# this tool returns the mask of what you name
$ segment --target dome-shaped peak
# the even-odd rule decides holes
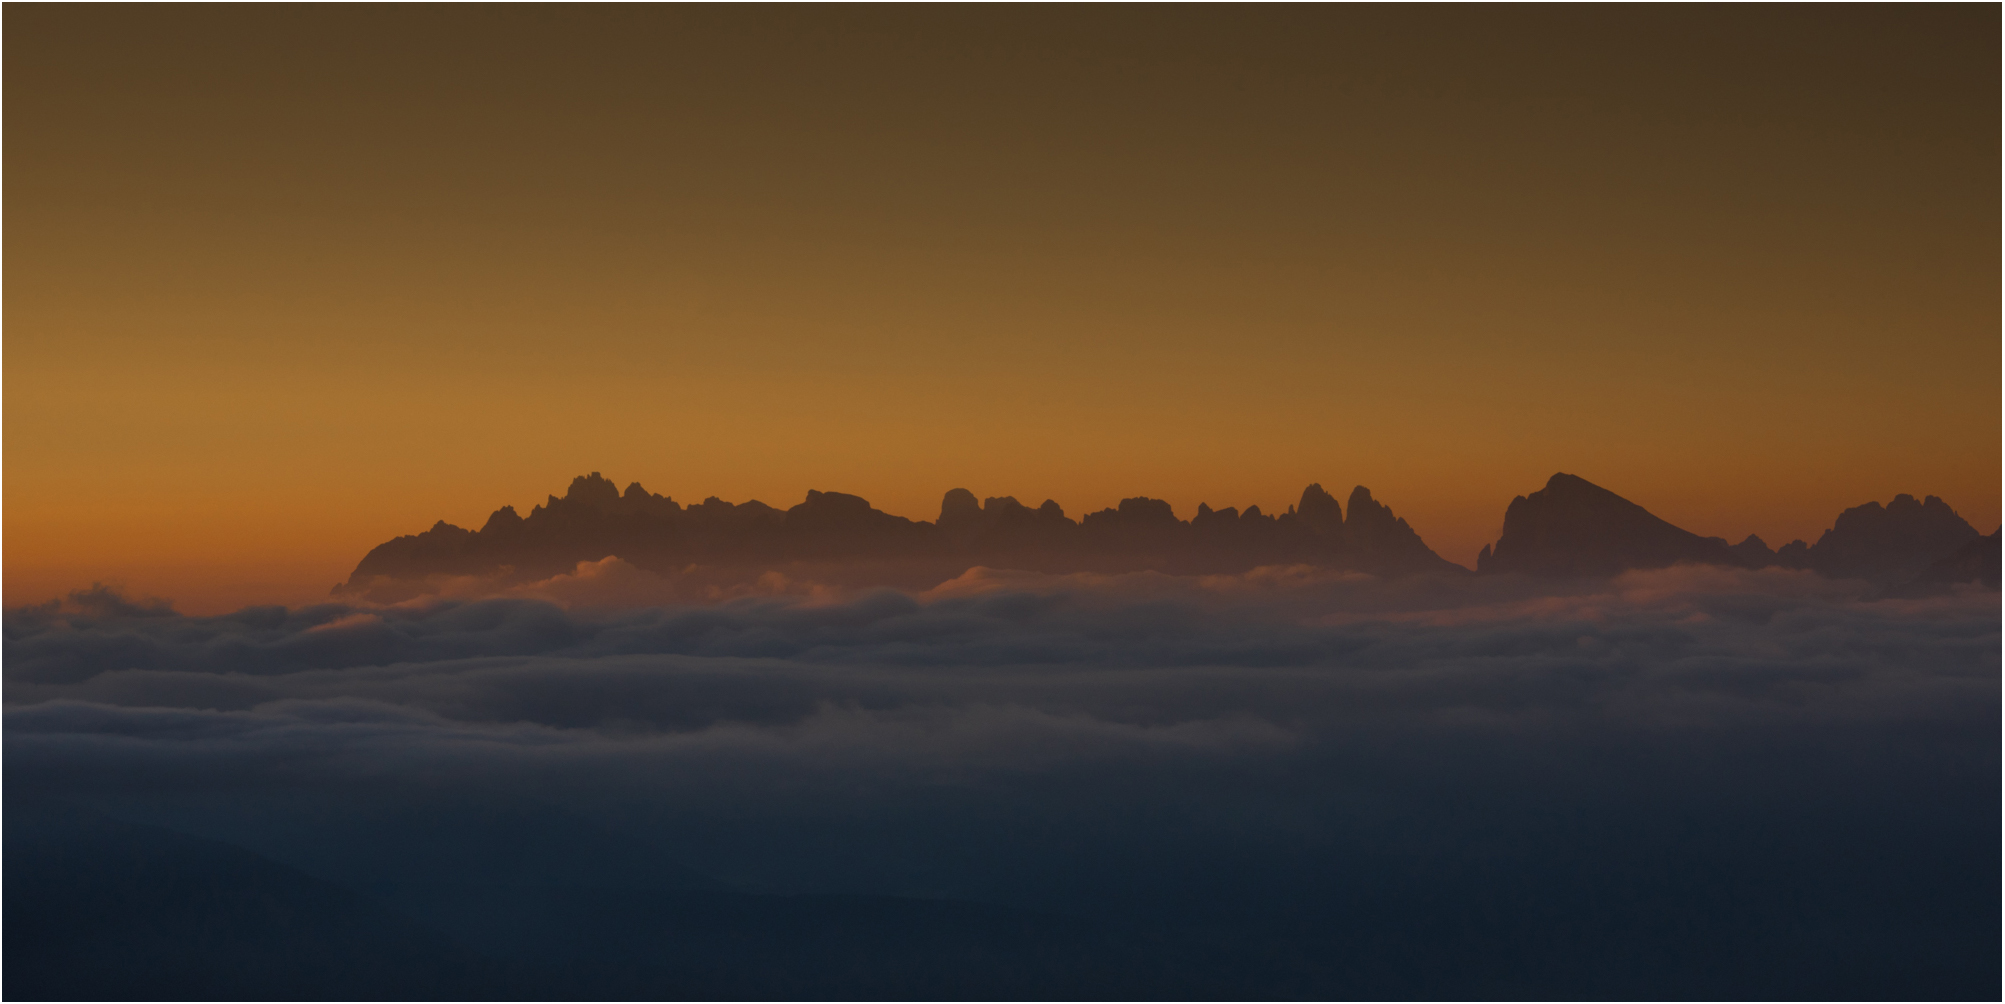
[[[827,512],[867,512],[873,509],[863,497],[845,493],[809,490],[803,503],[795,508]]]
[[[1165,500],[1143,497],[1132,497],[1121,500],[1117,510],[1123,521],[1133,523],[1173,523],[1177,521],[1170,503]]]
[[[942,527],[980,518],[981,506],[972,492],[964,488],[956,488],[946,492],[942,502],[938,522]]]

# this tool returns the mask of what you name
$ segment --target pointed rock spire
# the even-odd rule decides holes
[[[505,505],[493,512],[479,532],[483,534],[499,534],[511,532],[520,528],[524,521],[513,507]]]
[[[1294,511],[1298,518],[1311,527],[1326,534],[1340,533],[1344,522],[1343,509],[1335,498],[1326,492],[1318,482],[1305,487]]]
[[[1467,574],[1467,568],[1447,561],[1431,550],[1405,520],[1396,516],[1388,507],[1376,501],[1366,486],[1358,485],[1350,495],[1344,527],[1344,548],[1358,568],[1382,574],[1421,571],[1452,571]]]

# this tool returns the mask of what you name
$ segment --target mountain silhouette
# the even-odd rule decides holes
[[[1796,540],[1773,552],[1757,535],[1730,546],[1724,538],[1700,536],[1672,525],[1625,498],[1571,474],[1555,473],[1543,489],[1514,499],[1507,507],[1501,538],[1478,555],[1478,573],[1516,573],[1543,576],[1596,577],[1686,563],[1748,568],[1779,567],[1813,570],[1832,578],[1859,578],[1886,585],[1927,582],[1997,581],[1996,536],[1984,538],[1940,499],[1930,495],[1922,503],[1903,493],[1885,507],[1875,502],[1845,510],[1814,546]]]
[[[1932,495],[1918,503],[1912,495],[1900,494],[1884,507],[1874,501],[1844,511],[1808,552],[1810,567],[1827,576],[1892,581],[1912,579],[1929,570],[1931,566],[1982,536],[1940,499]]]
[[[563,497],[551,496],[525,517],[504,505],[475,532],[440,521],[423,533],[398,537],[369,551],[338,591],[386,596],[384,589],[437,576],[480,576],[526,581],[572,571],[580,563],[616,557],[643,569],[666,572],[696,567],[754,570],[793,565],[844,569],[853,578],[902,585],[937,583],[977,565],[1058,573],[1152,571],[1179,574],[1236,573],[1263,565],[1302,563],[1382,574],[1468,573],[1433,552],[1413,529],[1361,485],[1351,493],[1350,513],[1319,485],[1305,487],[1299,504],[1280,514],[1199,505],[1192,519],[1182,520],[1168,501],[1139,495],[1074,520],[1052,499],[1032,509],[1012,497],[977,498],[964,488],[946,492],[936,522],[915,521],[880,511],[859,495],[812,490],[801,503],[783,511],[754,500],[736,505],[713,498],[685,507],[634,482],[623,491],[597,472],[575,478]]]
[[[402,599],[431,577],[472,576],[520,582],[547,578],[612,556],[656,573],[703,569],[725,580],[788,567],[851,584],[928,587],[978,565],[1055,573],[1156,571],[1173,574],[1230,574],[1265,565],[1303,564],[1382,575],[1467,574],[1432,551],[1410,525],[1359,485],[1344,503],[1314,483],[1282,514],[1201,504],[1186,521],[1164,500],[1139,495],[1073,520],[1054,499],[1032,508],[1009,496],[980,499],[962,487],[947,491],[932,523],[884,513],[856,494],[811,490],[800,504],[782,510],[754,500],[735,504],[712,497],[687,507],[632,482],[623,490],[595,471],[523,516],[503,505],[475,532],[441,521],[422,533],[397,537],[369,551],[336,592]],[[1781,567],[1924,589],[1965,581],[1997,583],[1997,540],[1981,535],[1939,498],[1905,495],[1844,510],[1814,546],[1795,540],[1773,551],[1758,535],[1734,543],[1685,531],[1615,493],[1574,475],[1556,472],[1541,489],[1509,502],[1500,538],[1477,556],[1478,573],[1593,578],[1684,563],[1746,568]]]
[[[1478,572],[1512,572],[1548,576],[1609,576],[1630,569],[1660,568],[1683,562],[1741,566],[1749,563],[1723,539],[1701,537],[1658,518],[1640,506],[1577,476],[1556,472],[1541,490],[1513,499],[1506,509],[1503,532],[1496,544],[1479,555]]]

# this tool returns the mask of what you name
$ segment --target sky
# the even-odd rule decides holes
[[[102,580],[197,611],[320,598],[372,545],[443,519],[473,528],[502,503],[524,508],[590,470],[692,503],[710,495],[790,506],[811,489],[859,493],[891,513],[930,520],[947,488],[1060,502],[1074,516],[1133,495],[1280,510],[1308,484],[1369,486],[1446,558],[1466,563],[1499,532],[1504,505],[1559,470],[1583,476],[1701,535],[1815,540],[1840,509],[1903,492],[1940,495],[1984,533],[2000,524],[1999,13],[1995,7],[1353,8],[126,7],[16,5],[6,15],[5,603],[17,607]]]

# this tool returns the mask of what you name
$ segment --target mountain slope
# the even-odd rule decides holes
[[[1503,532],[1496,544],[1479,556],[1478,572],[1509,572],[1548,576],[1610,576],[1629,569],[1659,568],[1683,562],[1736,565],[1745,563],[1722,539],[1700,537],[1658,518],[1640,506],[1577,476],[1556,472],[1543,489],[1514,499],[1506,510]]]
[[[1776,566],[1812,570],[1831,578],[1862,578],[1886,587],[1917,582],[1997,581],[1995,556],[1987,559],[1979,533],[1935,495],[1920,502],[1903,493],[1883,508],[1877,501],[1845,510],[1812,547],[1796,540],[1773,552],[1755,535],[1731,546],[1722,538],[1701,537],[1653,515],[1643,507],[1574,475],[1555,473],[1543,489],[1514,499],[1507,507],[1501,538],[1478,556],[1478,572],[1595,577],[1686,563],[1752,568]]]

